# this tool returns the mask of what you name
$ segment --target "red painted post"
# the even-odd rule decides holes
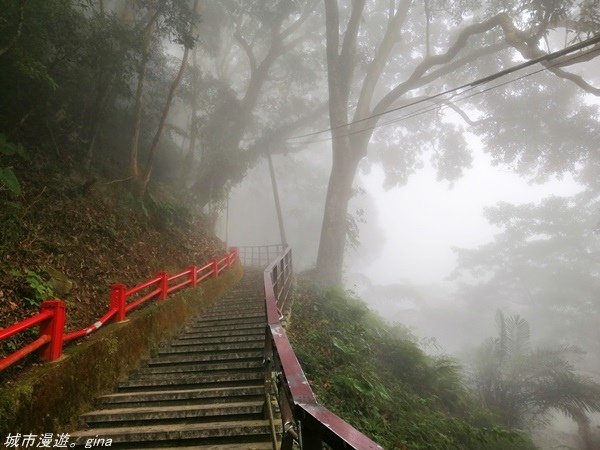
[[[159,272],[156,276],[160,277],[159,284],[160,293],[158,299],[159,301],[163,301],[167,299],[168,293],[168,274],[165,272]]]
[[[193,288],[197,286],[197,267],[194,265],[193,265],[189,267],[190,273],[191,287]]]
[[[126,316],[126,286],[123,284],[112,284],[110,290],[110,309],[117,309],[117,312],[114,319],[118,322],[124,321]]]
[[[64,328],[66,320],[65,307],[65,303],[60,300],[50,300],[44,301],[41,305],[41,310],[51,310],[53,314],[51,318],[40,325],[40,336],[46,335],[50,336],[50,342],[41,350],[41,359],[45,361],[53,361],[59,358],[62,354],[63,339],[64,333]]]
[[[219,272],[218,263],[217,259],[213,259],[211,262],[213,275],[214,278],[217,278]]]

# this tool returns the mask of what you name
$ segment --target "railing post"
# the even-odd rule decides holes
[[[218,267],[218,263],[217,259],[213,259],[211,262],[212,267],[213,277],[216,278],[218,277],[219,268]]]
[[[110,307],[111,309],[115,308],[117,311],[115,318],[116,322],[121,322],[125,320],[126,312],[126,286],[123,284],[112,284],[110,290]]]
[[[41,352],[41,359],[45,361],[53,361],[59,359],[62,354],[63,339],[64,333],[64,328],[66,320],[65,309],[65,303],[60,300],[50,300],[42,302],[41,306],[41,310],[51,310],[53,314],[51,318],[40,325],[39,336],[50,335],[50,342],[45,346]]]
[[[160,272],[156,275],[160,278],[159,283],[159,287],[160,291],[158,299],[159,301],[163,301],[167,299],[168,293],[168,274],[165,272]]]
[[[189,267],[190,273],[191,287],[195,288],[197,285],[197,267],[194,265],[193,265]]]
[[[305,422],[300,422],[300,437],[304,448],[311,449],[317,449],[322,448],[323,442],[318,436],[318,434],[311,430],[309,425]]]

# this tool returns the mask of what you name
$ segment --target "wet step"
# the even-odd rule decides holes
[[[203,353],[226,352],[234,352],[248,350],[264,349],[264,340],[260,341],[240,342],[217,344],[197,345],[179,346],[169,347],[158,350],[158,355],[168,355],[184,353]]]
[[[264,442],[256,442],[240,444],[202,445],[195,446],[191,447],[175,447],[161,448],[161,450],[193,450],[197,449],[202,450],[273,450],[273,443],[270,441],[266,441]]]
[[[199,322],[195,322],[186,327],[186,331],[197,332],[204,330],[216,329],[221,328],[221,329],[234,328],[236,329],[241,328],[256,327],[261,326],[266,327],[266,319],[263,317],[252,317],[247,319],[224,319],[210,320]]]
[[[217,402],[221,403],[227,400],[235,400],[247,398],[264,398],[264,386],[259,384],[247,386],[218,387],[199,389],[190,389],[170,390],[115,393],[102,396],[97,399],[104,409],[110,406],[121,407],[134,404],[145,405],[164,405],[183,402],[187,404],[194,403]]]
[[[209,330],[205,330],[198,332],[193,332],[185,331],[178,335],[176,339],[183,340],[201,338],[209,338],[230,337],[237,336],[256,335],[261,334],[264,338],[265,329],[265,325],[261,324],[260,325],[254,326],[250,328],[221,330],[218,329],[214,331]]]
[[[199,345],[212,344],[225,343],[248,342],[265,341],[265,333],[253,333],[251,334],[232,336],[224,336],[186,337],[180,337],[171,342],[171,346],[180,346]]]
[[[269,420],[249,420],[247,421],[229,421],[202,423],[140,426],[130,427],[93,428],[88,430],[73,432],[70,437],[77,444],[83,444],[86,439],[100,437],[110,437],[114,443],[158,442],[181,442],[185,445],[185,441],[196,440],[204,438],[244,437],[253,436],[270,436],[271,431]],[[281,426],[277,426],[279,432]]]
[[[231,325],[241,324],[260,323],[264,323],[266,319],[264,312],[259,314],[248,314],[237,316],[228,316],[217,318],[205,317],[201,318],[192,324],[191,323],[190,328],[201,328],[206,326],[226,324]]]
[[[202,354],[196,353],[180,353],[166,354],[152,358],[146,364],[147,366],[166,365],[170,365],[207,362],[244,360],[250,360],[264,357],[264,350],[262,347],[261,349],[222,353],[206,353]]]
[[[249,323],[245,323],[233,324],[236,326],[232,328],[231,324],[225,323],[220,323],[215,325],[195,326],[189,325],[184,329],[185,333],[200,333],[221,332],[227,331],[229,330],[233,331],[250,330],[248,329],[257,330],[265,330],[266,324],[266,320],[262,321],[258,321]]]
[[[241,361],[237,359],[224,362],[218,361],[214,361],[209,363],[199,364],[190,363],[186,364],[141,367],[136,373],[136,375],[161,374],[172,373],[198,372],[221,371],[228,370],[251,369],[260,369],[264,367],[263,360],[261,357],[260,359],[246,360]]]
[[[263,413],[264,401],[248,401],[244,402],[235,402],[208,404],[144,407],[115,408],[96,411],[85,414],[80,417],[87,426],[99,426],[110,427],[131,425],[136,424],[141,426],[145,422],[163,422],[167,421],[174,423],[185,421],[190,424],[194,419],[203,419],[222,420],[227,416],[259,415]]]
[[[264,309],[252,308],[240,308],[235,310],[213,311],[208,312],[199,319],[202,320],[209,320],[213,319],[216,320],[226,318],[243,318],[256,316],[265,317],[266,315]]]
[[[246,282],[225,298],[217,302],[187,324],[173,340],[164,343],[111,394],[101,396],[97,400],[98,409],[84,414],[80,419],[87,429],[71,434],[81,444],[89,440],[108,438],[112,439],[112,448],[161,448],[230,450],[273,449],[270,421],[265,420],[265,375],[264,362],[266,318],[261,290],[262,272],[245,277]],[[281,422],[278,418],[275,425],[280,438]],[[279,414],[278,408],[274,405],[275,414]]]
[[[265,374],[261,371],[219,371],[219,372],[199,374],[158,374],[150,376],[146,376],[132,377],[127,381],[119,385],[119,390],[124,390],[150,388],[158,389],[170,387],[196,387],[221,385],[226,386],[246,384],[255,384],[264,380]]]

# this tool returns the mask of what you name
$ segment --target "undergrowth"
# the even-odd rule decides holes
[[[388,449],[530,449],[535,448],[526,435],[505,430],[499,427],[493,415],[482,407],[464,385],[459,365],[448,357],[431,357],[423,352],[407,330],[398,326],[390,326],[369,311],[365,304],[340,289],[320,290],[305,280],[300,283],[289,332],[295,350],[317,396],[324,405]]]

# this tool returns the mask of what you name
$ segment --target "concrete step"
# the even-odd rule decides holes
[[[263,312],[259,314],[234,316],[228,316],[217,318],[203,317],[191,324],[190,327],[195,328],[202,327],[208,325],[225,324],[234,325],[238,324],[261,323],[266,323],[266,316]]]
[[[162,425],[139,426],[128,428],[124,427],[96,428],[71,433],[71,441],[77,445],[83,445],[87,439],[103,437],[112,439],[112,443],[128,443],[151,442],[155,444],[172,442],[186,444],[185,442],[203,444],[202,440],[206,440],[231,437],[270,437],[270,424],[268,420],[249,420],[245,421],[230,421],[203,423],[189,423]],[[279,423],[277,431],[282,431]]]
[[[158,355],[168,355],[186,353],[195,353],[228,352],[236,352],[243,351],[264,349],[264,341],[252,341],[250,342],[241,342],[218,344],[196,345],[163,348],[158,350]]]
[[[213,303],[210,307],[218,307],[222,305],[233,304],[265,304],[265,300],[262,296],[252,292],[248,292],[241,294],[237,297],[227,297]]]
[[[244,350],[236,352],[229,352],[223,353],[219,352],[213,353],[177,353],[161,355],[150,359],[147,363],[148,366],[179,364],[198,363],[217,361],[252,360],[251,359],[264,358],[264,350],[263,348],[255,350]]]
[[[214,337],[208,336],[204,337],[184,338],[179,338],[171,342],[171,346],[175,347],[179,346],[198,345],[228,343],[265,341],[265,333],[230,336],[220,336]]]
[[[175,403],[196,404],[200,402],[218,402],[222,403],[226,400],[235,399],[264,398],[264,385],[260,384],[254,384],[256,385],[228,387],[218,387],[198,389],[167,390],[161,391],[147,391],[115,393],[102,396],[97,399],[104,409],[110,406],[122,407],[135,404],[141,405],[165,405]]]
[[[139,389],[140,390],[145,388],[161,390],[171,387],[175,389],[179,389],[193,387],[207,387],[220,385],[224,386],[247,385],[254,385],[265,380],[263,371],[220,371],[215,372],[196,374],[160,374],[145,376],[133,377],[119,385],[119,391]]]
[[[251,316],[266,316],[264,308],[261,309],[257,308],[253,308],[241,307],[239,308],[220,311],[208,311],[197,319],[204,320],[213,320],[228,318],[243,318]]]
[[[218,331],[222,331],[232,329],[246,329],[254,327],[255,328],[262,327],[263,329],[266,325],[266,319],[263,317],[256,317],[258,318],[240,319],[231,319],[215,320],[191,323],[185,327],[185,331],[190,332]]]
[[[221,371],[228,370],[251,369],[262,369],[264,366],[262,357],[258,359],[250,360],[235,360],[224,362],[217,361],[201,364],[185,364],[150,366],[140,368],[136,373],[136,375],[161,374],[171,373],[200,372]]]
[[[98,409],[83,415],[82,421],[89,429],[70,434],[80,444],[110,437],[114,449],[164,448],[219,450],[265,450],[273,448],[270,422],[264,419],[265,386],[264,354],[266,318],[262,286],[262,273],[256,275],[246,275],[243,283],[221,300],[213,304],[185,326],[178,336],[155,351],[153,356],[125,381],[119,385],[117,392],[98,398]],[[276,422],[277,433],[281,434],[281,421]],[[278,416],[279,411],[275,404],[274,411]]]
[[[263,442],[250,442],[241,444],[201,445],[190,447],[162,447],[161,450],[193,450],[197,449],[202,450],[273,450],[273,443],[270,441],[265,441]]]
[[[245,324],[244,323],[232,325],[225,323],[221,323],[214,325],[209,325],[195,326],[189,325],[184,328],[184,333],[205,333],[233,331],[250,330],[260,330],[264,331],[266,326],[266,320],[262,321],[253,322]]]
[[[81,416],[83,423],[91,427],[109,427],[131,425],[135,424],[142,425],[146,422],[165,422],[174,423],[182,421],[189,423],[195,420],[206,420],[231,419],[226,416],[234,416],[255,415],[258,420],[263,412],[264,401],[248,401],[244,402],[233,402],[197,405],[186,405],[143,407],[116,408],[94,411]]]
[[[199,332],[191,332],[185,331],[178,335],[177,339],[183,340],[201,338],[210,338],[231,337],[235,336],[260,335],[264,337],[265,331],[265,326],[261,325],[250,328],[242,329],[232,329],[226,330],[212,331],[208,330]]]

